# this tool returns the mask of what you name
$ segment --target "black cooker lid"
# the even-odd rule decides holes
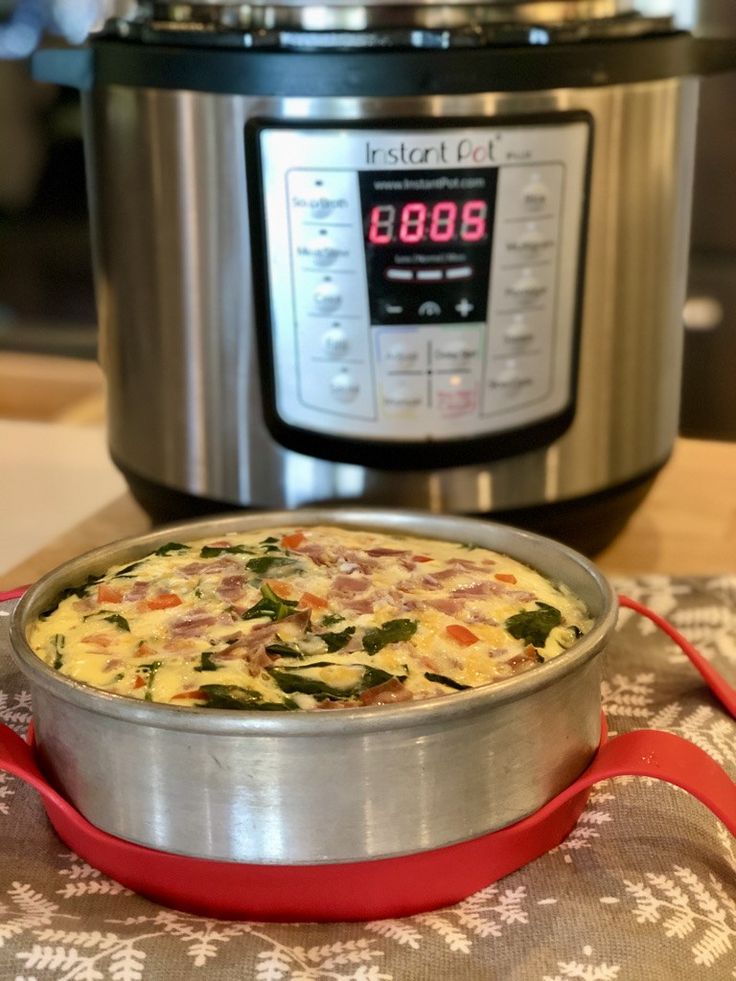
[[[87,47],[74,50],[46,49],[35,54],[32,70],[36,79],[83,89],[113,85],[257,96],[299,97],[447,95],[489,91],[523,91],[595,87],[736,70],[736,39],[696,39],[685,32],[664,35],[544,46],[528,45],[439,50],[368,50],[292,51],[153,44],[96,36]]]

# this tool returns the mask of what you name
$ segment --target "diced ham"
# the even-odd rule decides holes
[[[366,550],[366,554],[372,557],[397,556],[402,556],[410,554],[408,550],[395,549],[380,547],[378,548],[370,549]]]
[[[397,678],[392,679],[380,685],[375,686],[361,693],[359,699],[362,705],[392,704],[407,701],[413,698],[412,692]]]
[[[233,572],[242,568],[242,564],[237,559],[227,555],[222,555],[213,560],[207,561],[195,561],[179,568],[179,572],[186,576],[196,576],[205,573],[209,574],[214,573],[223,573],[229,570]]]
[[[372,593],[365,597],[358,597],[346,598],[341,601],[344,608],[353,612],[362,613],[368,613],[373,610],[375,603],[375,599]]]
[[[333,583],[332,591],[337,594],[349,594],[363,592],[370,587],[370,581],[366,578],[349,575],[341,575],[336,577]]]
[[[216,589],[217,594],[222,598],[230,602],[233,602],[241,597],[245,590],[245,576],[241,575],[228,575],[223,578]]]
[[[476,582],[455,588],[452,592],[452,596],[485,597],[492,595],[496,595],[504,592],[503,586],[499,583],[487,580],[482,582]]]
[[[178,636],[192,637],[204,632],[205,628],[214,625],[217,621],[217,617],[203,609],[196,609],[187,613],[172,620],[170,624],[170,630],[173,635]]]
[[[425,601],[426,605],[448,615],[455,616],[463,607],[463,600],[447,597],[445,598],[429,599]]]
[[[99,647],[106,648],[110,646],[113,640],[110,636],[102,633],[92,633],[81,638],[81,641]]]
[[[97,605],[93,599],[89,597],[74,602],[72,606],[74,610],[84,614],[91,612],[96,609]]]
[[[150,581],[136,580],[130,588],[125,592],[124,597],[125,601],[136,602],[141,601],[146,595],[151,584]]]
[[[310,541],[305,541],[291,548],[291,551],[300,554],[305,555],[313,561],[317,566],[326,566],[332,564],[333,559],[326,546]]]

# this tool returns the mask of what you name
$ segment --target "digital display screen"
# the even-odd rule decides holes
[[[360,191],[372,324],[410,323],[415,324],[478,321],[486,318],[492,234],[498,172],[495,167],[459,170],[391,171],[363,171],[359,173]]]
[[[367,235],[368,241],[371,245],[414,244],[425,242],[448,244],[477,242],[487,238],[488,203],[483,199],[459,201],[447,199],[433,202],[411,201],[401,204],[377,204],[371,208]]]

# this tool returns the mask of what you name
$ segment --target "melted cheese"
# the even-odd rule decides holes
[[[96,581],[81,586],[30,627],[29,642],[36,653],[49,665],[80,682],[121,695],[178,705],[271,710],[338,708],[433,697],[509,678],[561,653],[590,628],[591,620],[582,603],[567,590],[513,559],[478,546],[329,526],[285,527],[229,534],[221,539],[169,544],[136,562],[114,566]]]

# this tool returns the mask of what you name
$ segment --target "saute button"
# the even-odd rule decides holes
[[[324,280],[314,289],[313,298],[315,306],[319,312],[326,313],[335,311],[342,304],[342,294],[338,286],[332,280]]]
[[[360,391],[360,386],[358,381],[346,370],[342,370],[330,380],[329,386],[331,393],[336,400],[346,403],[354,401],[357,397]]]

